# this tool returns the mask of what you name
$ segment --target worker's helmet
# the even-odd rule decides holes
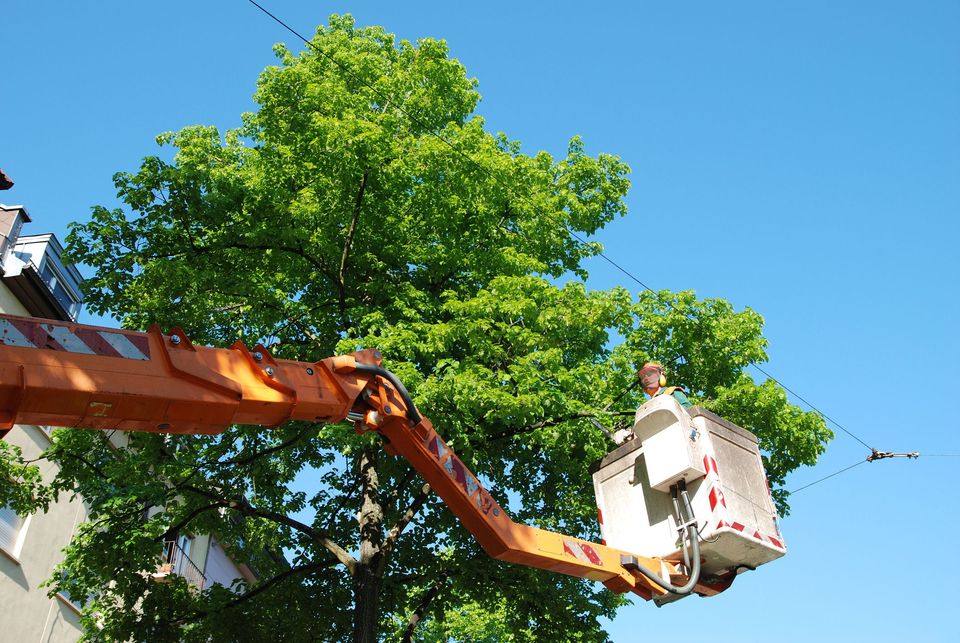
[[[666,386],[666,380],[664,367],[660,364],[655,362],[648,362],[643,365],[638,373],[642,388],[648,389]]]

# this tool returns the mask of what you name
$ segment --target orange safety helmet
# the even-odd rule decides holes
[[[638,373],[641,385],[645,389],[647,389],[666,386],[667,381],[665,375],[665,369],[661,364],[654,362],[647,362],[641,368]]]

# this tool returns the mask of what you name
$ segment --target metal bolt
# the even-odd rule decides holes
[[[262,361],[263,357],[263,354],[258,351],[253,353],[253,356],[256,361]]]
[[[174,345],[178,345],[182,342],[180,337],[176,335],[172,335],[170,338],[171,343]]]
[[[306,369],[306,373],[309,375],[314,375],[314,369],[307,367]]]
[[[274,375],[274,369],[269,366],[265,368],[265,372],[266,372],[268,376],[273,377]]]

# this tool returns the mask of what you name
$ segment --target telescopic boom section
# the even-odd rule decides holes
[[[312,363],[273,359],[261,345],[251,351],[238,342],[229,349],[194,346],[180,328],[164,336],[156,326],[143,333],[4,315],[0,315],[0,428],[8,428],[14,421],[29,424],[194,434],[217,434],[232,424],[275,426],[292,419],[334,423],[344,419],[363,389],[369,384],[369,377],[333,373],[336,357]],[[356,354],[357,359],[379,362],[374,350]]]
[[[663,595],[664,590],[620,564],[625,555],[657,574],[677,577],[673,563],[642,556],[514,522],[416,409],[401,383],[380,367],[381,353],[370,349],[313,363],[275,359],[260,345],[250,351],[239,342],[228,349],[194,346],[179,328],[165,335],[156,326],[143,333],[0,314],[0,437],[15,423],[96,429],[213,435],[233,424],[276,426],[288,420],[323,422],[355,421],[358,431],[378,431],[385,439],[387,451],[406,458],[490,555],[497,559],[599,581],[617,593],[631,591],[647,599]],[[696,592],[713,595],[724,588],[698,584]]]

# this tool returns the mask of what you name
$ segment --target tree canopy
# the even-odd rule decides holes
[[[611,447],[591,419],[613,427],[630,417],[643,396],[631,391],[608,410],[648,358],[662,362],[693,399],[758,434],[781,511],[787,510],[782,484],[789,470],[814,463],[831,436],[820,418],[792,406],[774,382],[755,383],[744,368],[766,358],[760,315],[687,292],[630,293],[627,289],[589,290],[583,265],[601,246],[579,241],[625,213],[628,167],[614,155],[590,155],[576,136],[561,159],[544,152],[531,156],[504,134],[490,134],[477,114],[478,86],[440,40],[398,41],[379,27],[358,28],[349,17],[333,17],[301,54],[277,46],[278,65],[265,69],[257,83],[256,108],[235,131],[199,125],[157,137],[162,151],[114,179],[123,208],[95,207],[88,221],[74,225],[68,240],[70,256],[94,269],[84,288],[90,310],[117,316],[127,328],[182,326],[195,343],[264,342],[275,356],[312,361],[363,347],[378,347],[440,433],[517,520],[591,539],[599,539],[589,466]],[[92,514],[70,547],[52,588],[92,599],[84,613],[90,639],[128,640],[395,640],[607,640],[597,617],[611,617],[623,599],[590,582],[490,560],[404,461],[384,454],[374,435],[357,436],[349,426],[290,423],[273,430],[236,426],[217,436],[131,435],[128,448],[116,450],[96,431],[59,431],[47,457],[61,466],[53,489],[83,495]],[[154,566],[163,541],[172,532],[215,534],[235,558],[255,571],[258,581],[192,592],[183,579],[159,585],[141,572]],[[32,478],[19,491],[19,505],[48,497]]]

